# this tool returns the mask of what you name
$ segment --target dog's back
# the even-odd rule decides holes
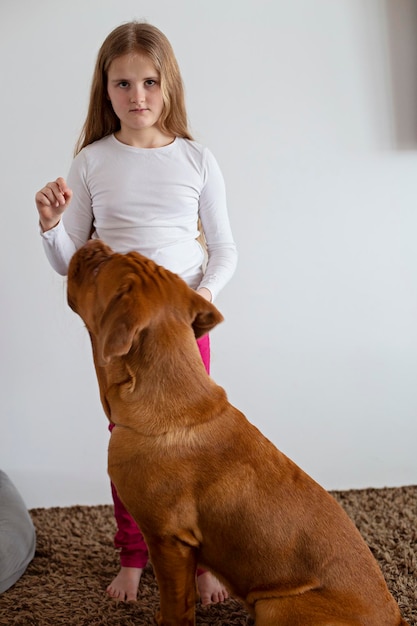
[[[398,625],[400,617],[398,607],[388,590],[380,569],[356,527],[335,499],[274,446],[234,408],[230,407],[223,419],[219,435],[222,449],[218,457],[221,465],[214,462],[206,472],[219,479],[213,482],[208,497],[202,497],[200,517],[203,537],[213,537],[213,544],[202,541],[201,560],[233,584],[234,589],[256,612],[257,624],[261,624],[260,613],[273,614],[276,621],[268,621],[264,624],[287,623],[325,624],[324,616],[338,617],[342,622],[386,626]],[[233,425],[229,434],[226,425],[230,419]],[[213,448],[211,456],[215,458],[217,453]],[[231,450],[230,459],[226,448]]]

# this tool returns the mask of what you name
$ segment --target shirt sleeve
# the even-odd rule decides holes
[[[41,231],[42,241],[45,253],[51,265],[55,271],[63,276],[67,276],[68,267],[70,260],[76,249],[73,242],[66,232],[62,219],[54,228],[44,232]]]
[[[205,149],[204,183],[199,202],[199,214],[207,245],[208,260],[204,276],[198,288],[206,288],[211,292],[213,301],[233,275],[237,264],[237,252],[232,233],[227,209],[225,185],[223,177],[216,160],[209,150]]]
[[[86,182],[87,167],[84,153],[80,152],[73,161],[68,176],[67,183],[73,194],[70,204],[63,215],[61,220],[56,227],[41,234],[46,255],[52,267],[63,276],[67,275],[69,262],[76,250],[80,247],[90,238],[93,221],[91,198]]]

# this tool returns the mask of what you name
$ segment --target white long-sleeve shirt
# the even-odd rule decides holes
[[[194,289],[205,287],[210,290],[214,299],[233,274],[236,266],[237,254],[228,217],[224,181],[216,160],[208,149],[193,141],[177,138],[170,145],[153,149],[143,149],[125,145],[110,135],[85,147],[74,159],[66,182],[73,193],[71,202],[57,226],[42,234],[45,251],[52,266],[58,273],[66,276],[69,262],[74,252],[91,237],[103,239],[115,252],[124,253],[135,250],[152,259],[157,263],[178,274]],[[208,258],[206,268],[204,252],[198,240],[198,217],[200,217],[207,244]]]

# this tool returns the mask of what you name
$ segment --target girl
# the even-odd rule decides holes
[[[70,258],[90,237],[102,239],[119,253],[136,250],[176,273],[208,300],[212,300],[231,277],[235,269],[237,256],[228,218],[223,178],[214,157],[207,149],[193,141],[188,129],[181,75],[170,43],[162,32],[147,23],[132,22],[117,27],[105,40],[99,52],[93,77],[88,113],[78,144],[67,182],[62,177],[49,183],[35,195],[44,247],[50,263],[59,274],[66,275]],[[141,531],[124,508],[112,486],[115,515],[118,528],[114,543],[120,551],[121,570],[106,590],[115,600],[136,600],[141,574],[149,556]],[[208,572],[199,571],[197,578],[202,604],[221,601],[228,597],[227,590]],[[208,372],[210,355],[209,340],[207,336],[198,341],[203,361]],[[207,254],[198,240],[204,232]]]

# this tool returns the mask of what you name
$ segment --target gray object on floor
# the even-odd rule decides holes
[[[23,574],[34,556],[36,545],[36,538],[35,529],[22,497],[6,473],[0,470],[0,594],[11,587]]]

